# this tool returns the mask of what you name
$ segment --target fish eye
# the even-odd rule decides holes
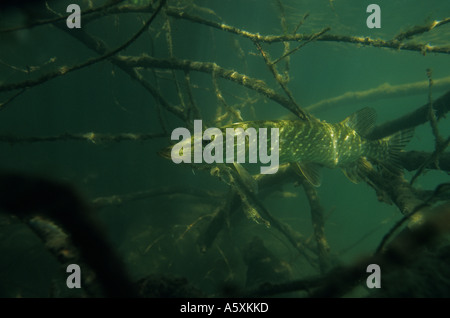
[[[202,139],[202,146],[203,148],[207,145],[213,141],[214,141],[216,136],[214,135],[212,135],[211,138],[211,140],[208,140]]]

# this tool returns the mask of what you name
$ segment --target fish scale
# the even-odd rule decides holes
[[[340,122],[331,124],[314,118],[308,121],[300,120],[283,120],[255,121],[231,124],[223,128],[243,128],[254,127],[258,133],[258,128],[279,128],[279,163],[298,163],[302,174],[314,185],[319,185],[320,181],[315,179],[316,172],[307,170],[323,166],[330,168],[341,168],[349,179],[356,183],[360,181],[361,177],[371,165],[368,161],[379,164],[388,168],[392,171],[396,169],[395,158],[397,154],[409,140],[412,136],[412,130],[403,131],[388,137],[376,140],[370,140],[364,137],[373,129],[375,121],[375,111],[370,108],[364,108]],[[271,145],[269,135],[267,145]],[[248,152],[248,144],[245,148]]]

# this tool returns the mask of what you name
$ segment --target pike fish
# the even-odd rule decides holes
[[[255,128],[257,132],[262,128],[278,128],[279,132],[279,164],[288,163],[294,163],[298,173],[302,175],[314,186],[320,186],[321,181],[319,171],[320,167],[335,168],[340,168],[349,180],[355,183],[360,182],[369,169],[373,169],[372,163],[379,165],[394,173],[399,172],[399,161],[398,156],[413,135],[413,129],[402,131],[387,137],[376,140],[366,138],[374,127],[376,115],[375,110],[367,107],[356,112],[338,123],[330,123],[311,117],[309,121],[301,120],[274,120],[241,122],[221,127],[221,131],[225,132],[227,128],[241,129]],[[271,135],[267,134],[268,151],[270,151]],[[165,158],[169,155],[170,147],[161,153]],[[248,157],[248,136],[246,141],[247,159]]]

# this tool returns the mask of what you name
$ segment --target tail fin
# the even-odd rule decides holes
[[[381,164],[390,171],[396,174],[401,170],[402,166],[400,160],[399,154],[403,151],[404,148],[414,135],[414,128],[403,130],[385,138],[387,142],[388,148],[388,157],[386,161]]]

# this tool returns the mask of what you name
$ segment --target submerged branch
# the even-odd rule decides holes
[[[188,99],[188,108],[187,112],[188,114],[187,118],[191,120],[193,122],[194,119],[198,119],[202,118],[200,114],[200,111],[194,99],[192,90],[192,86],[189,71],[185,71],[184,74],[184,84]]]
[[[36,137],[21,137],[13,135],[0,135],[0,142],[12,144],[21,143],[55,142],[64,141],[88,141],[94,143],[114,142],[131,141],[144,141],[164,137],[168,137],[166,133],[139,134],[131,133],[124,133],[112,135],[90,132],[83,134],[76,134],[66,133],[59,135],[54,136]]]
[[[0,111],[5,109],[5,107],[15,99],[25,92],[26,90],[26,88],[23,88],[23,89],[16,93],[7,100],[4,102],[0,103]]]
[[[376,254],[380,254],[383,250],[384,247],[388,241],[393,235],[397,229],[401,227],[406,221],[412,219],[413,215],[417,214],[423,209],[430,207],[435,198],[439,197],[443,193],[447,193],[450,188],[450,183],[445,183],[438,186],[424,202],[423,204],[419,205],[413,210],[405,215],[402,219],[395,224],[391,229],[383,238],[375,252]]]
[[[311,34],[295,34],[273,35],[262,35],[243,30],[226,24],[205,19],[188,13],[175,7],[168,7],[166,11],[167,15],[177,19],[181,19],[206,26],[243,37],[257,42],[274,43],[293,41],[309,41],[315,37],[317,33]],[[404,43],[396,39],[391,40],[373,39],[366,37],[326,34],[316,39],[316,41],[333,42],[340,42],[366,46],[395,49],[396,50],[406,50],[419,52],[423,54],[430,53],[437,53],[450,54],[450,46],[432,46],[428,44],[414,43]],[[146,7],[140,7],[129,5],[122,5],[110,9],[107,12],[116,14],[121,13],[130,13],[147,12],[154,9]],[[450,18],[447,18],[437,23],[441,25],[446,24]],[[432,28],[423,32],[429,31],[437,26]]]
[[[403,168],[409,171],[417,170],[430,158],[432,154],[428,152],[420,151],[409,151],[405,152],[399,152],[399,160]],[[445,171],[450,173],[450,152],[445,152],[440,154],[439,159],[439,166],[436,165],[436,162],[432,161],[428,162],[425,166],[426,169],[432,169]]]
[[[432,92],[433,80],[431,77],[431,69],[427,69],[427,75],[429,83],[428,96],[428,112],[427,117],[430,123],[431,129],[433,133],[435,146],[433,152],[422,164],[417,170],[415,175],[411,179],[410,184],[413,184],[415,180],[419,177],[428,165],[433,162],[435,166],[439,168],[439,157],[445,150],[450,143],[450,137],[446,140],[442,137],[439,131],[438,123],[434,109],[433,104]]]
[[[288,97],[293,106],[295,110],[294,114],[298,115],[299,118],[303,119],[307,119],[308,117],[307,113],[302,110],[297,104],[294,99],[293,95],[287,86],[287,81],[288,77],[283,78],[279,73],[274,62],[270,58],[268,52],[264,51],[260,43],[255,41],[254,43],[257,48],[260,52],[266,64],[273,76],[275,80],[280,86]],[[297,114],[302,114],[300,116]]]
[[[272,64],[276,64],[282,60],[283,59],[294,53],[303,47],[311,42],[315,41],[317,39],[325,33],[329,31],[331,28],[329,27],[327,27],[313,35],[312,36],[309,40],[305,41],[300,44],[295,48],[291,50],[286,52],[280,57],[274,61],[273,60]]]
[[[0,208],[24,220],[30,219],[39,214],[57,222],[70,235],[74,245],[78,248],[85,262],[94,270],[96,277],[103,287],[107,297],[132,297],[137,295],[136,291],[129,278],[121,261],[107,241],[102,231],[90,212],[84,201],[80,199],[73,189],[66,185],[40,178],[8,173],[0,173]]]
[[[411,270],[413,265],[423,257],[427,257],[423,253],[423,248],[435,244],[441,236],[450,231],[450,202],[431,210],[423,224],[415,228],[401,233],[389,244],[383,252],[374,255],[361,258],[348,266],[338,266],[324,276],[314,277],[278,284],[272,284],[266,283],[258,288],[246,293],[245,297],[268,296],[301,290],[309,292],[311,297],[342,297],[367,278],[367,267],[370,263],[379,265],[383,272],[383,277],[390,278],[383,280],[383,287],[377,295],[383,297],[383,290],[387,290],[385,297],[389,292],[398,297],[413,297],[421,292],[416,290],[416,286],[411,286],[409,281],[401,281],[407,287],[402,289],[408,293],[395,294],[394,290],[401,292],[398,287],[398,279],[395,275],[399,270],[403,271],[406,265]],[[434,285],[438,281],[432,281],[429,286]],[[437,292],[432,294],[442,296]],[[441,275],[436,279],[442,279]],[[423,267],[418,270],[424,271]]]
[[[435,139],[435,149],[433,152],[419,168],[411,180],[409,184],[413,184],[416,179],[421,175],[426,166],[428,166],[432,161],[439,169],[439,157],[445,150],[450,143],[450,137],[446,140],[441,136],[438,127],[438,123],[433,105],[432,94],[432,89],[433,81],[431,75],[431,69],[427,69],[427,76],[429,80],[428,108],[428,112],[427,117],[430,123],[431,128],[433,135]]]
[[[27,29],[31,29],[35,27],[51,24],[67,20],[67,16],[60,16],[60,17],[42,20],[33,21],[23,26],[20,26],[2,29],[0,30],[0,34],[14,32]],[[88,16],[88,15],[97,13],[101,15],[109,8],[118,5],[125,0],[110,0],[103,6],[82,11],[83,18]]]
[[[421,81],[417,82],[398,85],[390,85],[389,83],[385,83],[375,88],[362,91],[347,92],[339,96],[320,101],[304,108],[311,112],[321,112],[334,108],[332,109],[342,106],[347,106],[351,104],[361,104],[368,101],[372,102],[377,100],[384,99],[402,97],[428,93],[429,81]],[[433,87],[434,91],[446,90],[450,89],[450,77],[443,78],[434,80]]]
[[[440,158],[442,154],[445,150],[450,144],[450,138],[449,136],[446,140],[436,145],[436,148],[431,155],[427,158],[426,159],[418,169],[416,173],[411,180],[410,183],[413,184],[416,179],[420,176],[426,167],[433,163],[435,167],[439,170],[441,170],[440,165]]]
[[[416,209],[416,207],[423,204],[423,200],[417,196],[414,188],[401,176],[394,175],[388,172],[385,172],[390,175],[385,176],[375,171],[371,171],[367,176],[367,183],[376,191],[379,201],[390,203],[394,203],[398,208],[402,214],[407,214]]]
[[[392,241],[386,248],[385,252],[361,259],[350,266],[338,268],[323,278],[324,285],[319,288],[312,293],[312,297],[337,297],[342,296],[349,291],[362,280],[367,277],[366,269],[369,264],[376,264],[382,268],[384,277],[390,272],[394,274],[397,270],[404,270],[405,266],[411,267],[413,263],[419,259],[423,252],[423,248],[437,242],[437,239],[450,231],[450,204],[448,203],[435,208],[423,224],[412,230],[403,232]],[[392,276],[390,281],[384,284],[390,291],[394,286],[390,284],[398,283],[398,281],[392,281]],[[409,295],[411,298],[414,294],[414,288],[409,288]],[[403,297],[406,295],[398,295]],[[381,296],[384,293],[380,292]]]
[[[205,233],[200,236],[199,244],[203,252],[212,243],[206,241],[205,238],[214,239],[218,231],[222,228],[225,223],[227,213],[232,213],[241,206],[245,213],[256,222],[264,224],[268,227],[272,227],[278,230],[287,240],[306,260],[313,268],[317,268],[317,261],[314,257],[310,255],[310,252],[316,253],[303,238],[301,234],[295,231],[289,226],[271,215],[259,198],[248,187],[244,181],[229,167],[222,165],[213,169],[215,175],[219,177],[222,181],[231,186],[231,190],[229,193],[227,203],[217,211]],[[284,172],[280,174],[289,179],[291,173],[289,165],[286,165],[280,170]],[[275,177],[271,177],[265,182],[260,182],[258,186],[270,186]],[[258,182],[265,178],[255,178]],[[217,231],[216,234],[211,230]]]
[[[216,209],[212,218],[208,225],[200,234],[197,240],[197,244],[199,247],[201,252],[204,253],[209,249],[215,240],[217,236],[224,228],[227,223],[228,223],[231,216],[234,213],[239,209],[241,202],[239,197],[237,193],[231,189],[226,195],[226,200]]]
[[[324,213],[324,209],[320,203],[317,191],[307,180],[303,178],[302,184],[310,206],[310,210],[313,228],[318,251],[318,258],[319,262],[320,270],[322,274],[326,272],[330,268],[329,251],[329,246],[325,235],[324,226],[325,228],[323,215]]]
[[[373,139],[377,139],[389,136],[399,131],[415,127],[422,124],[426,123],[428,121],[429,103],[428,103],[414,111],[394,120],[387,122],[374,128],[374,130],[369,134],[368,138]],[[449,91],[434,101],[433,102],[433,108],[436,113],[437,119],[444,117],[447,112],[450,111],[450,91]]]
[[[157,108],[160,105],[173,114],[184,121],[187,121],[187,114],[182,108],[171,105],[150,82],[145,79],[136,69],[124,65],[115,55],[110,58],[111,63],[117,66],[130,76],[131,78],[135,80],[150,93],[157,103]],[[110,50],[103,41],[92,36],[81,29],[76,32],[71,32],[66,26],[56,22],[55,26],[78,40],[91,50],[101,55]]]
[[[232,118],[232,122],[239,121],[243,121],[240,111],[231,106],[229,106],[224,97],[219,87],[217,79],[217,73],[213,70],[212,77],[212,84],[217,101],[218,99],[218,104],[224,106],[226,113],[229,113],[231,118]]]
[[[27,88],[39,85],[57,77],[65,75],[69,73],[92,65],[107,59],[115,55],[121,51],[125,49],[130,45],[145,31],[146,31],[157,15],[166,1],[167,0],[161,0],[158,6],[152,15],[140,29],[137,33],[136,33],[127,41],[118,47],[102,55],[102,56],[90,59],[80,64],[68,67],[67,66],[63,66],[56,70],[48,73],[38,78],[17,83],[6,84],[4,85],[0,85],[0,92],[5,91],[15,90],[16,89]]]
[[[192,196],[200,198],[204,201],[216,202],[222,197],[222,193],[190,187],[176,186],[160,186],[153,189],[126,194],[120,195],[115,195],[104,197],[100,197],[96,198],[91,201],[91,205],[96,209],[104,208],[111,206],[117,206],[131,202],[141,200],[143,200],[158,196],[176,196],[183,195]]]
[[[41,216],[32,216],[34,217],[21,218],[21,221],[29,227],[42,241],[45,247],[61,264],[61,268],[65,273],[69,264],[78,264],[83,270],[83,275],[81,275],[82,286],[88,296],[93,297],[101,295],[101,291],[95,280],[95,274],[90,267],[82,258],[77,247],[73,243],[69,235],[60,227],[52,221]]]
[[[401,33],[394,37],[394,40],[403,41],[401,40],[409,39],[414,36],[422,34],[430,31],[435,28],[442,26],[450,22],[450,18],[445,18],[444,20],[438,21],[432,21],[432,22],[422,26],[415,26],[412,28],[408,30]]]
[[[254,90],[259,93],[276,102],[290,111],[300,118],[306,119],[305,112],[289,99],[277,93],[272,89],[262,80],[256,79],[239,73],[233,70],[226,69],[212,62],[202,62],[178,59],[160,59],[144,55],[139,57],[123,56],[118,57],[118,59],[122,65],[132,68],[137,67],[154,68],[177,69],[187,71],[196,71],[210,74],[214,74],[219,77],[229,80],[250,89]]]

